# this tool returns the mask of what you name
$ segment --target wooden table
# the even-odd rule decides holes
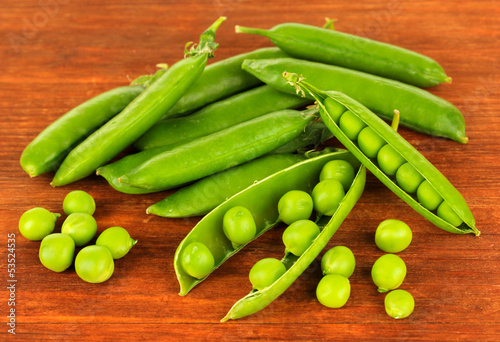
[[[499,204],[500,75],[499,71],[500,7],[495,0],[475,1],[295,1],[227,0],[205,1],[119,1],[18,0],[3,3],[0,15],[1,104],[4,123],[0,127],[1,248],[1,340],[82,340],[166,341],[194,339],[223,341],[250,340],[276,340],[447,341],[500,341]],[[285,21],[322,25],[325,16],[338,18],[337,29],[405,47],[435,58],[453,78],[453,82],[429,90],[453,103],[464,113],[470,142],[465,145],[400,129],[401,133],[442,171],[465,197],[482,233],[480,237],[455,235],[440,230],[420,216],[369,174],[365,193],[327,247],[342,245],[352,248],[358,265],[351,279],[352,295],[346,306],[337,310],[324,308],[315,299],[315,289],[320,277],[319,258],[283,295],[261,312],[235,322],[218,323],[230,307],[250,290],[247,274],[252,265],[261,258],[282,256],[281,227],[264,235],[224,264],[186,297],[178,296],[178,286],[172,265],[175,248],[200,218],[168,219],[145,215],[145,207],[163,198],[168,192],[145,195],[125,195],[112,190],[103,178],[94,176],[61,188],[50,187],[51,173],[31,179],[19,168],[19,156],[28,142],[64,112],[100,92],[124,84],[139,75],[152,72],[160,61],[172,64],[182,57],[185,42],[198,40],[198,34],[220,15],[229,17],[218,32],[219,49],[215,61],[271,44],[266,38],[234,34],[234,24],[267,28]],[[124,226],[139,242],[126,257],[117,261],[114,276],[104,284],[94,285],[81,281],[72,268],[60,274],[45,269],[38,260],[39,243],[27,240],[18,233],[17,221],[24,211],[37,205],[61,212],[63,198],[70,190],[86,190],[96,198],[99,232],[109,226]],[[409,318],[397,321],[385,315],[382,295],[377,292],[370,278],[371,265],[383,253],[373,244],[376,225],[386,218],[402,219],[410,225],[415,236],[410,247],[400,254],[407,264],[408,274],[402,287],[415,295],[416,310]],[[15,234],[15,261],[8,262],[8,234]],[[8,263],[15,265],[15,292],[9,288]],[[15,307],[15,335],[8,333],[10,317],[10,309]]]

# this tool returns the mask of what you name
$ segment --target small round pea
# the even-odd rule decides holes
[[[253,288],[257,290],[261,290],[271,285],[278,279],[286,272],[286,268],[284,264],[279,260],[274,258],[266,258],[262,259],[255,263],[249,273],[249,278]]]
[[[104,282],[110,278],[114,271],[114,261],[111,252],[105,247],[101,246],[91,245],[92,246],[87,246],[80,250],[75,259],[75,270],[79,277],[83,280],[90,283],[100,283]]]
[[[410,163],[406,162],[397,169],[396,176],[396,180],[398,185],[405,191],[409,193],[412,193],[416,192],[419,186],[424,180],[424,178]]]
[[[323,305],[330,308],[339,308],[345,305],[350,296],[350,291],[351,287],[348,278],[338,274],[330,274],[323,277],[318,284],[316,291],[316,296],[319,302]]]
[[[19,230],[22,235],[26,238],[30,240],[37,241],[41,240],[48,235],[53,232],[55,225],[56,220],[61,215],[58,213],[53,213],[43,208],[39,207],[35,207],[23,213],[19,221]]]
[[[443,199],[427,180],[424,180],[420,185],[417,190],[417,198],[420,204],[429,210],[436,210],[443,200]]]
[[[319,234],[320,232],[319,228],[315,222],[308,220],[300,220],[293,223],[285,229],[283,234],[282,239],[287,251],[288,251],[297,256],[301,256]]]
[[[360,132],[367,125],[353,113],[349,110],[348,110],[341,115],[339,122],[339,127],[346,135],[350,140],[356,140]]]
[[[456,227],[460,226],[463,222],[463,221],[455,212],[447,202],[443,201],[439,206],[437,210],[437,215],[444,220]]]
[[[106,247],[111,253],[114,259],[119,259],[126,255],[129,251],[137,242],[137,240],[131,238],[128,232],[124,228],[120,227],[110,227],[103,231],[99,236],[96,241],[96,245]]]
[[[385,254],[376,260],[376,261],[372,267],[371,274],[374,284],[378,287],[378,291],[382,293],[391,290],[395,289],[401,285],[406,275],[406,266],[403,260],[398,256],[394,254]]]
[[[377,161],[380,168],[385,174],[391,176],[395,175],[399,167],[407,161],[394,149],[394,148],[387,144],[386,143],[379,151],[377,155]]]
[[[345,193],[348,191],[354,179],[355,175],[354,169],[350,163],[344,160],[333,160],[326,163],[321,170],[319,179],[321,181],[329,179],[334,179],[339,181],[343,185]]]
[[[393,219],[385,220],[379,224],[376,230],[375,237],[375,242],[378,247],[383,251],[389,253],[397,253],[402,251],[407,248],[410,244],[412,240],[412,232],[409,226],[405,222],[398,220]]]
[[[96,207],[95,202],[92,196],[86,192],[79,190],[68,193],[64,199],[63,204],[63,209],[66,214],[69,215],[73,213],[86,213],[90,215],[94,214]]]
[[[279,217],[285,224],[289,225],[296,221],[303,219],[309,219],[312,213],[313,209],[313,201],[311,197],[307,192],[299,190],[291,190],[284,194],[280,199],[278,203],[278,207]]]
[[[404,290],[398,289],[388,293],[385,297],[384,301],[386,313],[391,317],[396,319],[400,319],[408,317],[414,310],[415,302],[413,296],[408,292]]]
[[[354,255],[350,249],[344,246],[337,246],[328,250],[323,256],[321,260],[321,267],[323,275],[334,274],[338,274],[348,278],[353,274],[355,267],[355,259]]]
[[[181,263],[183,270],[189,275],[195,278],[199,279],[203,278],[209,274],[212,270],[215,264],[214,258],[211,252],[206,245],[200,242],[193,242],[186,246],[182,254]]]
[[[343,106],[343,105],[329,97],[327,97],[324,102],[324,104],[330,116],[338,125],[341,116],[347,109],[347,108]]]
[[[386,143],[373,129],[369,127],[365,127],[358,135],[358,145],[360,149],[367,157],[372,158],[376,158],[379,151]]]
[[[247,243],[253,239],[257,231],[256,224],[251,212],[246,208],[241,206],[237,206],[228,210],[225,214],[223,218],[223,229],[224,233],[228,239],[232,242],[234,248],[239,245]]]
[[[41,243],[39,251],[39,259],[44,266],[49,269],[56,272],[63,272],[72,264],[75,250],[75,244],[72,238],[65,234],[59,233],[56,233],[45,236]]]
[[[312,194],[313,201],[314,205],[314,209],[321,215],[325,215],[330,216],[334,214],[343,198],[345,194],[343,186],[338,180],[331,179],[327,179],[319,182],[313,189]]]
[[[97,224],[95,219],[91,215],[84,213],[74,213],[69,215],[63,223],[61,230],[61,232],[68,235],[72,237],[75,242],[76,246],[82,246],[90,242],[95,235],[97,231]]]

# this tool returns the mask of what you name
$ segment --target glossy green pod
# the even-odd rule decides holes
[[[475,226],[475,220],[464,198],[445,176],[397,132],[363,105],[344,94],[334,91],[323,91],[316,88],[295,74],[284,73],[284,76],[290,84],[310,93],[318,103],[323,121],[342,144],[356,156],[377,178],[415,210],[439,228],[449,232],[462,234],[471,233],[477,235],[481,234]],[[356,143],[349,139],[339,127],[326,108],[323,102],[326,97],[329,97],[349,110],[380,136],[391,147],[428,181],[431,186],[463,221],[461,225],[457,227],[437,216],[434,211],[430,211],[420,204],[414,196],[402,190],[395,181],[395,177],[390,177],[380,170],[375,159],[370,159],[361,151]]]
[[[278,201],[287,191],[294,190],[312,191],[313,187],[317,184],[322,167],[330,160],[339,159],[347,160],[358,168],[360,164],[349,152],[345,151],[336,152],[320,155],[300,162],[267,177],[251,185],[233,196],[205,215],[183,240],[177,248],[174,258],[174,267],[180,287],[180,295],[184,296],[196,285],[206,278],[198,279],[191,277],[182,269],[181,260],[183,249],[193,242],[201,242],[209,248],[215,260],[215,265],[212,271],[219,267],[230,257],[239,251],[244,245],[234,247],[224,234],[222,227],[223,215],[231,208],[237,206],[244,206],[253,214],[257,228],[256,238],[279,223]]]

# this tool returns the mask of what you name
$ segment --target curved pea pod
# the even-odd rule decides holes
[[[224,234],[222,226],[224,214],[230,209],[237,206],[242,206],[248,209],[254,217],[257,229],[255,239],[279,223],[278,202],[282,195],[291,190],[301,190],[310,192],[317,183],[321,169],[329,160],[342,159],[348,161],[359,169],[360,163],[347,151],[343,151],[324,154],[305,160],[273,174],[251,185],[233,196],[205,215],[184,239],[177,248],[174,258],[174,267],[180,287],[180,295],[184,296],[195,286],[206,278],[197,279],[187,274],[182,268],[181,261],[183,249],[193,242],[200,242],[207,246],[214,258],[215,265],[212,271],[221,266],[225,261],[244,247],[245,245],[234,247]]]
[[[318,103],[323,121],[342,144],[356,156],[378,179],[416,211],[438,227],[449,232],[462,234],[471,233],[479,235],[479,231],[475,226],[475,220],[464,198],[443,174],[397,132],[363,105],[344,94],[334,91],[323,91],[306,82],[296,74],[289,74],[285,72],[283,76],[288,80],[290,84],[310,93]],[[459,226],[455,226],[437,215],[435,210],[429,210],[417,201],[416,197],[406,192],[395,182],[394,177],[390,177],[380,169],[377,161],[366,156],[361,150],[357,142],[352,140],[342,131],[330,112],[325,107],[324,102],[327,97],[332,99],[337,103],[343,106],[369,127],[391,147],[424,178],[450,208],[463,221]]]

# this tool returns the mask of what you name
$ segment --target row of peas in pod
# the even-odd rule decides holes
[[[82,247],[88,244],[95,236],[97,232],[97,222],[93,216],[96,207],[94,198],[86,192],[79,190],[68,193],[65,197],[63,203],[63,211],[67,216],[62,225],[60,233],[53,233],[59,213],[53,213],[43,207],[35,207],[23,213],[19,221],[19,231],[25,238],[35,241],[41,241],[39,252],[39,259],[46,268],[56,272],[62,272],[69,268],[74,260],[76,272],[81,279],[90,283],[101,283],[109,279],[114,271],[114,260],[124,257],[137,241],[131,238],[128,232],[123,227],[110,227],[103,231],[96,240],[95,245],[89,245],[81,249],[74,258],[76,247]]]

